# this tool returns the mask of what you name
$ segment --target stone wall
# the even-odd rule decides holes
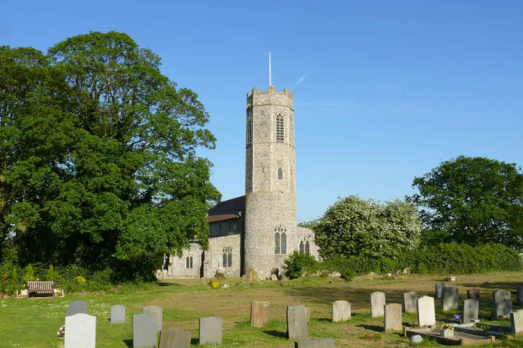
[[[167,274],[167,278],[199,278],[200,274],[202,255],[203,251],[201,247],[198,243],[192,242],[189,250],[184,250],[181,257],[175,256],[170,255],[170,262]],[[187,268],[187,257],[192,257],[193,259],[192,268]]]
[[[241,267],[241,252],[240,248],[241,236],[240,234],[210,238],[209,239],[209,245],[208,250],[204,252],[204,277],[209,278],[214,277],[217,271],[224,274],[227,277],[240,277]],[[231,248],[232,258],[232,267],[223,267],[223,254],[224,248]]]
[[[320,260],[319,251],[319,249],[314,240],[314,233],[311,229],[303,227],[297,226],[296,231],[296,235],[297,245],[295,249],[299,251],[299,244],[302,239],[304,242],[309,241],[310,253],[313,256],[318,260]]]

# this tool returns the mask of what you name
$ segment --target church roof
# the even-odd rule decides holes
[[[207,221],[208,223],[236,218],[238,218],[243,214],[245,207],[245,195],[240,197],[234,198],[229,200],[223,201],[217,204],[212,208],[208,212]]]

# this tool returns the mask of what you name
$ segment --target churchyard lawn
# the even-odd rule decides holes
[[[409,344],[399,332],[383,332],[384,323],[382,317],[372,318],[370,312],[370,292],[385,291],[387,303],[402,303],[404,292],[416,291],[419,297],[426,295],[434,297],[434,283],[445,282],[446,276],[428,276],[402,275],[400,280],[377,276],[359,276],[352,283],[345,282],[341,283],[339,278],[312,278],[280,282],[261,281],[251,285],[242,283],[240,279],[229,279],[220,282],[230,284],[229,288],[212,289],[208,284],[208,280],[176,280],[138,287],[126,286],[105,294],[70,295],[63,298],[0,299],[0,347],[44,348],[53,347],[62,347],[64,341],[58,338],[57,331],[64,322],[66,309],[71,301],[82,300],[87,301],[89,314],[97,317],[96,346],[100,348],[123,348],[132,347],[132,314],[142,313],[142,307],[153,305],[163,307],[163,328],[178,327],[191,331],[191,345],[198,345],[198,318],[215,315],[223,318],[223,347],[294,347],[294,342],[285,339],[286,323],[285,310],[288,305],[304,304],[312,310],[309,331],[310,338],[334,337],[336,347],[359,347]],[[441,299],[435,299],[438,327],[446,319],[451,320],[455,314],[460,313],[467,289],[476,288],[481,291],[480,319],[490,317],[492,312],[492,294],[495,290],[504,289],[511,291],[514,310],[523,308],[517,304],[515,293],[516,285],[523,282],[523,273],[504,273],[481,275],[458,275],[452,286],[459,287],[460,308],[443,313]],[[270,321],[264,328],[251,328],[250,323],[250,305],[252,301],[270,301]],[[337,300],[346,300],[351,303],[352,319],[346,322],[331,323],[331,303]],[[121,304],[126,306],[127,321],[123,324],[109,324],[111,305]],[[498,340],[493,346],[506,347],[523,347],[523,334]],[[403,324],[413,326],[417,325],[417,315],[403,313]],[[419,347],[435,347],[437,343],[425,340]],[[510,321],[497,322],[509,326]]]

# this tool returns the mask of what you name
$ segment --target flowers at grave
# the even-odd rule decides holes
[[[453,330],[453,325],[448,323],[444,323],[446,324],[443,324],[441,328],[447,330]]]
[[[63,337],[65,334],[65,325],[62,326],[58,329],[57,334],[59,337]]]
[[[461,322],[462,318],[462,314],[455,314],[454,316],[454,320],[458,322]]]
[[[218,289],[220,287],[220,283],[217,281],[212,281],[210,282],[211,288],[216,289]]]
[[[369,333],[371,334],[366,334],[361,338],[363,339],[371,341],[378,341],[382,339],[381,335],[373,333]]]

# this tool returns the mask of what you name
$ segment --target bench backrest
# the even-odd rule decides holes
[[[52,281],[28,281],[28,289],[45,290],[52,290],[54,285],[54,282]]]

